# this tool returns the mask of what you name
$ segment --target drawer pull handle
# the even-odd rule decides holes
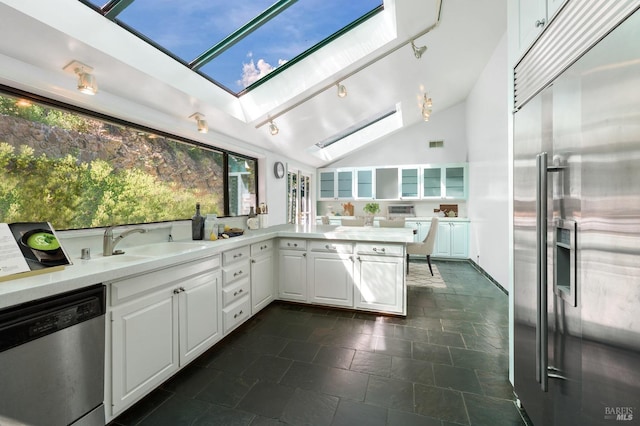
[[[242,293],[243,293],[243,289],[241,289],[239,290],[234,292],[234,296],[236,296]]]
[[[337,250],[335,246],[327,244],[326,246],[325,244],[325,248],[328,250]]]
[[[173,292],[173,294],[179,294],[180,292],[180,290],[178,289],[174,289]]]
[[[241,275],[243,273],[241,269],[240,271],[236,272],[235,272],[233,276],[235,277]]]
[[[242,309],[239,313],[234,314],[234,319],[235,319],[243,314],[243,313]]]
[[[240,253],[237,253],[239,254],[235,254],[233,257],[234,259],[242,256],[244,254]]]
[[[377,252],[378,250],[375,246],[373,249],[374,252]],[[380,249],[381,252],[384,253],[385,253],[385,248]]]

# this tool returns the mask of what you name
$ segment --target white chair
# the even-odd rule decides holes
[[[388,220],[383,219],[379,220],[379,227],[401,228],[405,228],[405,219],[403,218],[398,218],[400,219]]]
[[[344,226],[364,226],[364,219],[362,218],[356,218],[354,219],[341,219],[341,225]]]
[[[407,276],[409,273],[409,255],[421,255],[426,256],[427,262],[432,276],[433,276],[432,265],[431,267],[430,256],[433,252],[438,224],[438,217],[433,217],[431,221],[431,225],[429,230],[423,242],[417,243],[408,243],[406,248],[407,256]]]

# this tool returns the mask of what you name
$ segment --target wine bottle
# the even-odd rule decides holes
[[[196,203],[196,211],[192,219],[192,240],[203,240],[204,234],[204,218],[200,212],[200,203]]]

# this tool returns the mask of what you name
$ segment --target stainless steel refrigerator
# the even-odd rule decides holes
[[[636,11],[584,54],[549,85],[525,103],[514,115],[514,387],[516,395],[535,426],[570,425],[640,425],[640,11]]]

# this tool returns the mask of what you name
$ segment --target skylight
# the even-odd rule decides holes
[[[347,128],[335,135],[315,144],[318,148],[323,149],[328,147],[337,142],[376,123],[379,121],[396,113],[398,108],[395,105],[375,115],[353,125]]]
[[[259,0],[230,1],[226,0],[193,0],[171,1],[145,0],[112,0],[105,4],[103,0],[79,0],[98,9],[102,14],[234,94],[240,94],[258,84],[267,76],[296,62],[382,9],[382,0],[359,0],[355,1],[333,0]]]

